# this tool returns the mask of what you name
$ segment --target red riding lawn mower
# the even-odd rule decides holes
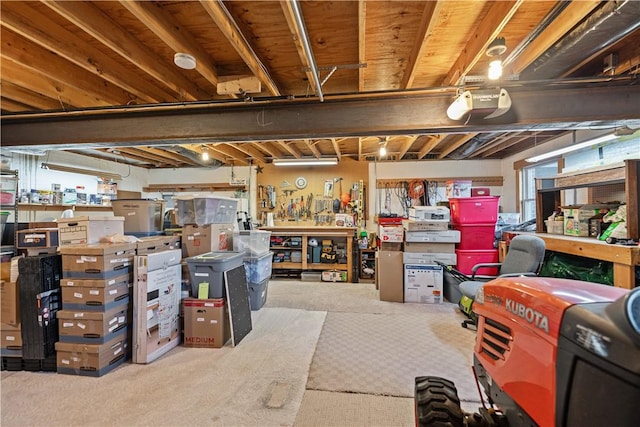
[[[473,307],[478,317],[473,369],[476,381],[484,390],[486,398],[480,395],[482,406],[477,413],[466,413],[461,408],[455,385],[446,379],[428,376],[416,378],[415,391],[416,426],[613,426],[640,426],[639,410],[640,406],[640,287],[630,290],[574,280],[537,277],[497,278],[486,283],[478,293]]]

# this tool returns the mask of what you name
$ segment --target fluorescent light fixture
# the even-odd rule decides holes
[[[273,166],[304,166],[327,165],[338,165],[338,158],[326,158],[318,159],[312,158],[310,159],[273,159]]]
[[[586,148],[595,145],[609,141],[618,138],[614,133],[598,137],[576,144],[572,145],[556,150],[543,154],[525,159],[526,162],[532,163],[551,158]]]
[[[68,166],[55,164],[51,163],[42,163],[40,168],[45,169],[59,171],[63,172],[94,176],[101,178],[105,180],[122,180],[122,176],[115,173],[92,170],[72,167]]]

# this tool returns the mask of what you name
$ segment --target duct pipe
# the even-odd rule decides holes
[[[191,160],[192,161],[203,167],[211,168],[215,168],[219,167],[223,165],[223,163],[215,159],[203,160],[200,155],[179,145],[173,145],[168,147],[164,147],[165,149],[176,153]]]
[[[303,36],[301,42],[313,76],[314,83],[319,100],[323,103],[324,99],[317,66],[315,60],[311,47],[309,38],[300,8],[298,0],[292,0],[290,1],[294,15],[296,24],[301,35]]]
[[[640,27],[640,2],[627,0],[622,2],[614,1],[608,1],[600,8],[596,10],[573,30],[562,38],[552,47],[526,69],[521,75],[526,80],[558,78],[572,71],[573,66],[594,55],[625,37]]]
[[[447,159],[457,160],[461,160],[466,159],[479,149],[483,147],[487,143],[493,139],[503,134],[505,132],[494,132],[486,134],[481,134],[476,136],[448,155]]]

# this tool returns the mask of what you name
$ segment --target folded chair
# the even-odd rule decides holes
[[[464,321],[461,325],[466,328],[470,325],[475,325],[475,316],[472,312],[472,304],[479,289],[488,281],[498,277],[519,276],[526,275],[533,276],[538,274],[543,263],[545,252],[545,245],[544,240],[539,237],[531,235],[518,235],[511,240],[508,251],[502,263],[484,263],[473,265],[471,280],[460,282],[459,287],[462,296],[459,304],[463,312],[471,318]],[[498,268],[498,276],[476,276],[476,272],[483,267],[493,267]]]

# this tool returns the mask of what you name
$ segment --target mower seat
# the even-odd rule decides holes
[[[511,240],[508,251],[502,263],[486,263],[476,264],[472,269],[472,280],[460,282],[459,287],[462,297],[460,305],[470,307],[479,289],[488,281],[498,277],[518,276],[527,275],[537,275],[543,263],[546,247],[543,239],[539,237],[531,235],[518,235]],[[476,276],[476,272],[482,267],[497,267],[499,272],[498,276]],[[473,320],[463,322],[463,327],[475,323]]]

